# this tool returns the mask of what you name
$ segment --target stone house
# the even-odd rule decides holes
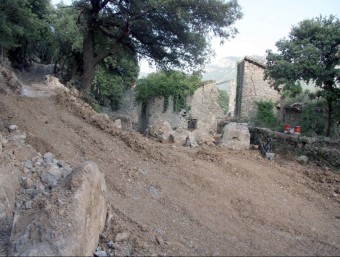
[[[264,80],[264,73],[266,66],[265,64],[257,60],[253,59],[249,57],[245,57],[242,61],[238,63],[237,68],[236,98],[235,101],[235,117],[243,119],[247,119],[251,118],[255,116],[258,108],[256,103],[261,100],[272,100],[275,104],[280,100],[280,96],[279,92],[272,88],[268,82]]]

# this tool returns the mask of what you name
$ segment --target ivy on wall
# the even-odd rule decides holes
[[[238,117],[240,117],[241,113],[241,105],[242,93],[243,85],[244,67],[244,60],[237,64],[237,80],[236,97],[235,116]]]
[[[182,109],[190,109],[190,106],[187,106],[186,99],[187,95],[192,95],[197,89],[203,85],[201,78],[197,75],[189,75],[182,72],[176,71],[172,71],[168,72],[164,71],[159,71],[161,72],[151,73],[145,78],[138,80],[136,86],[136,101],[145,104],[147,104],[149,100],[153,99],[157,97],[164,97],[163,113],[167,110],[169,102],[169,97],[173,97],[173,108],[175,112],[179,112]]]

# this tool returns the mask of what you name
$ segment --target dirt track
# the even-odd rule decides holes
[[[274,162],[264,160],[256,150],[236,152],[206,146],[193,149],[157,143],[136,134],[123,134],[143,147],[133,147],[119,136],[113,136],[87,123],[84,119],[69,112],[57,102],[55,96],[43,97],[27,97],[11,95],[0,95],[1,125],[16,124],[28,134],[28,142],[40,152],[50,151],[71,164],[77,165],[87,160],[94,160],[106,177],[108,196],[113,222],[104,232],[102,243],[112,240],[118,232],[126,231],[130,234],[128,242],[123,245],[122,253],[141,255],[157,254],[162,255],[340,255],[340,211],[339,202],[331,193],[340,186],[340,177],[321,170],[311,165],[303,167],[294,161],[287,161],[280,158]],[[326,178],[326,184],[313,179],[315,174]]]

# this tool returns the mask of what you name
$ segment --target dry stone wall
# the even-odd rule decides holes
[[[281,133],[276,131],[272,131],[268,129],[253,127],[249,127],[249,129],[251,136],[250,140],[252,144],[259,145],[259,138],[264,142],[269,139],[273,139],[273,150],[276,154],[278,152],[288,154],[286,153],[294,154],[298,156],[303,154],[312,160],[323,164],[329,166],[339,169],[340,165],[340,140],[330,140],[329,138],[319,137],[310,137],[295,135]]]
[[[116,112],[111,115],[114,120],[119,119],[120,119],[122,124],[122,128],[125,130],[136,130],[138,129],[139,117],[141,110],[141,105],[137,104],[135,101],[135,91],[134,87],[132,87],[127,90],[124,94],[121,108]]]
[[[243,61],[238,64],[238,77],[235,116],[239,118],[246,119],[251,118],[255,116],[258,108],[256,102],[263,100],[272,100],[274,103],[280,100],[280,94],[270,86],[268,82],[264,80],[265,65],[257,61],[250,58],[246,57]]]
[[[168,106],[164,113],[163,110],[165,109],[163,108],[164,104],[164,99],[163,97],[159,97],[149,101],[146,111],[147,121],[145,125],[145,127],[147,127],[162,123],[165,121],[169,122],[172,128],[185,128],[187,127],[187,123],[186,116],[183,115],[187,112],[184,111],[179,113],[174,111],[173,106],[173,101],[172,97],[169,97],[168,102]]]
[[[211,82],[203,86],[195,91],[194,95],[188,98],[188,103],[191,107],[189,114],[192,118],[197,119],[197,128],[203,130],[203,131],[214,132],[217,130],[217,126],[218,122],[222,120],[225,116],[223,110],[218,103],[218,98],[219,94],[215,82]]]

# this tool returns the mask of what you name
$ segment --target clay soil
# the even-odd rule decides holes
[[[110,210],[107,217],[111,220],[101,235],[101,245],[105,249],[107,241],[114,240],[118,233],[125,232],[128,237],[127,241],[120,245],[122,253],[137,255],[335,255],[340,255],[340,176],[322,167],[311,164],[303,167],[293,159],[278,155],[274,162],[263,159],[257,150],[231,151],[216,147],[201,146],[193,149],[169,144],[161,144],[136,133],[121,132],[109,133],[99,126],[91,125],[86,118],[71,111],[53,94],[44,94],[43,84],[40,85],[39,94],[34,94],[39,86],[26,83],[26,89],[32,91],[27,97],[10,94],[0,94],[1,133],[9,124],[15,124],[28,135],[28,143],[42,153],[49,151],[55,154],[58,158],[76,166],[87,160],[91,160],[97,163],[101,172],[105,173]]]

